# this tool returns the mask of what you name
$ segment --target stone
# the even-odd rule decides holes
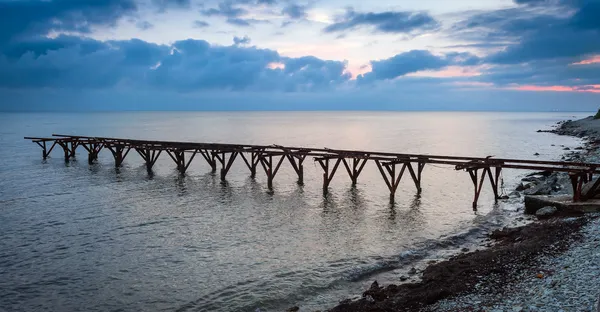
[[[566,147],[562,149],[566,151],[571,149],[567,147]]]
[[[417,270],[413,267],[414,268],[411,268],[408,272],[409,275],[413,275],[417,274]]]
[[[509,195],[509,197],[514,197],[519,198],[521,197],[521,193],[517,192],[519,191],[513,191],[515,192],[511,192]]]
[[[287,312],[296,312],[300,310],[301,309],[297,306],[294,306],[292,307],[288,309],[287,308]]]
[[[535,156],[539,156],[540,154],[536,152],[537,153],[532,154]]]
[[[404,281],[408,280],[408,277],[407,277],[403,275],[401,276],[400,277],[400,281]]]
[[[506,200],[510,198],[510,196],[508,195],[503,195],[499,197],[501,198],[499,199]]]
[[[547,218],[557,213],[557,208],[552,206],[547,206],[536,211],[536,213],[535,213],[538,218]]]
[[[463,252],[469,252],[470,249],[465,247],[460,250]]]

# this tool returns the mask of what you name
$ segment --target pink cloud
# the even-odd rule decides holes
[[[513,90],[526,91],[549,92],[579,92],[596,93],[600,93],[600,85],[594,85],[572,86],[547,86],[525,85],[520,86],[516,86],[507,88]]]
[[[439,70],[431,70],[421,71],[409,74],[406,76],[425,77],[443,78],[460,77],[473,77],[483,75],[480,71],[481,68],[477,67],[468,67],[454,66],[450,66]]]
[[[595,55],[597,56],[593,56],[592,58],[580,61],[581,62],[574,63],[571,65],[588,65],[593,64],[600,63],[600,55]]]

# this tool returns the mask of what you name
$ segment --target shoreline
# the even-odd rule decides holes
[[[491,247],[481,250],[459,254],[444,261],[427,266],[423,272],[422,279],[418,282],[380,287],[376,280],[362,295],[362,299],[354,300],[347,299],[327,311],[334,312],[349,311],[465,311],[501,311],[507,309],[511,311],[538,311],[539,307],[520,304],[508,299],[512,296],[510,292],[503,294],[502,290],[522,283],[525,276],[535,276],[533,284],[539,284],[555,273],[555,270],[534,274],[535,268],[543,263],[549,263],[568,253],[582,245],[600,246],[600,231],[592,231],[599,228],[600,220],[598,214],[575,216],[557,215],[545,220],[535,221],[526,225],[493,231],[489,236]],[[566,154],[562,156],[563,160],[597,162],[600,157],[600,120],[587,119],[560,121],[554,129],[537,131],[584,138],[583,146],[573,151],[565,147]],[[555,173],[550,174],[532,173],[523,179],[511,196],[560,194],[570,192],[567,175]],[[589,301],[595,302],[598,298],[600,285],[587,294]],[[542,285],[544,295],[558,282]],[[591,266],[592,273],[600,277],[597,267]],[[587,306],[572,311],[592,311]],[[563,280],[569,280],[569,274],[564,275]],[[511,292],[526,292],[517,288]],[[600,251],[595,259],[600,261]],[[596,257],[592,248],[592,257]],[[510,305],[501,303],[510,301]],[[542,303],[541,311],[545,310]]]

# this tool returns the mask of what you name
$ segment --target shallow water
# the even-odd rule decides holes
[[[494,205],[490,189],[485,186],[477,215],[471,210],[472,186],[468,174],[443,166],[425,166],[421,196],[417,196],[413,182],[407,178],[400,183],[396,204],[390,205],[388,190],[374,164],[369,162],[353,189],[344,170],[337,172],[326,198],[321,194],[322,170],[308,158],[305,164],[305,186],[298,186],[294,170],[285,162],[275,179],[274,192],[268,192],[264,172],[259,171],[254,181],[241,160],[236,161],[224,185],[201,158],[196,158],[185,177],[180,178],[170,157],[162,155],[149,176],[138,154],[130,153],[123,168],[116,170],[110,153],[103,150],[98,163],[90,166],[82,148],[78,149],[79,160],[65,164],[58,148],[48,160],[42,161],[40,147],[21,139],[25,136],[46,136],[58,133],[164,140],[285,145],[446,155],[534,158],[533,153],[540,153],[539,159],[557,160],[562,152],[560,145],[575,147],[577,139],[534,132],[561,120],[586,116],[580,113],[524,113],[276,112],[198,113],[133,112],[80,114],[0,114],[0,297],[0,306],[10,311],[52,310],[93,311],[119,310],[212,311],[275,311],[300,303],[311,308],[328,307],[359,289],[377,274],[395,272],[411,266],[423,251],[449,247],[438,240],[441,236],[467,237],[482,225],[501,223],[515,206],[507,204]],[[504,188],[511,189],[525,172],[505,170]]]

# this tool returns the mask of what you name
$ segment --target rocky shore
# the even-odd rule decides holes
[[[540,220],[517,228],[506,228],[490,233],[485,248],[460,254],[447,260],[428,266],[422,273],[422,281],[382,287],[375,281],[359,300],[345,300],[328,312],[395,311],[587,311],[600,312],[600,231],[600,214],[572,215],[557,214],[555,210],[538,213]],[[581,120],[560,122],[553,129],[538,131],[579,137],[583,139],[583,146],[571,151],[565,148],[564,161],[600,162],[600,121],[590,117]],[[538,172],[528,175],[510,196],[564,194],[572,192],[567,175],[547,172]]]

